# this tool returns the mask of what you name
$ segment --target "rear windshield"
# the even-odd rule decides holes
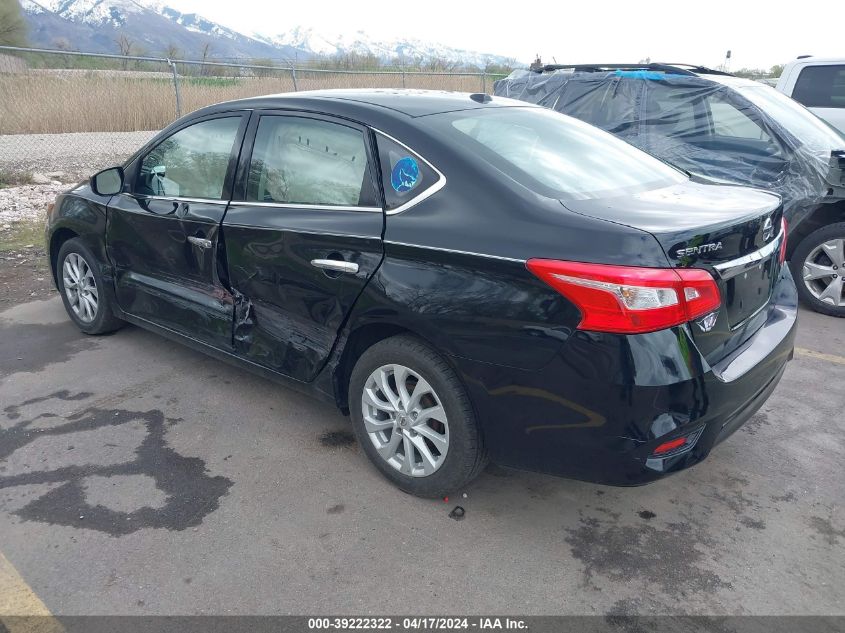
[[[429,119],[450,141],[471,149],[474,154],[530,189],[544,196],[565,199],[590,199],[661,188],[684,181],[686,177],[683,173],[606,132],[581,121],[544,108],[503,108],[470,110],[434,115]]]

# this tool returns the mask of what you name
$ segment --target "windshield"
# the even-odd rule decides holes
[[[761,85],[738,88],[741,94],[775,120],[797,139],[813,151],[827,154],[832,150],[845,149],[845,138],[838,132],[797,102],[771,87]]]
[[[503,108],[470,110],[434,115],[430,119],[451,141],[472,149],[473,153],[530,189],[547,197],[588,199],[661,188],[684,181],[686,177],[683,173],[604,131],[578,120],[544,108],[507,107]]]

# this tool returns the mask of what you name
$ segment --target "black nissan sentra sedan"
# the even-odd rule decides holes
[[[171,124],[123,165],[105,171],[58,198],[49,215],[47,234],[51,266],[68,315],[84,333],[101,334],[130,322],[333,402],[350,416],[360,445],[379,470],[403,490],[425,496],[441,495],[468,483],[488,462],[610,484],[640,485],[697,463],[748,419],[772,393],[792,355],[796,320],[796,289],[784,261],[785,235],[779,197],[743,187],[703,184],[595,127],[538,106],[479,94],[375,90],[312,92],[254,98],[206,107]]]

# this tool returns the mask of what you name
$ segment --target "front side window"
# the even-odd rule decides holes
[[[614,130],[633,118],[632,103],[631,93],[628,84],[620,87],[618,81],[599,81],[577,80],[569,82],[554,109],[606,130]]]
[[[806,66],[800,73],[793,91],[793,98],[807,107],[836,108],[845,108],[845,65]]]
[[[530,189],[548,197],[571,198],[595,198],[627,192],[655,189],[684,181],[685,177],[682,173],[644,152],[604,131],[576,119],[542,108],[510,107],[472,110],[436,115],[429,118],[437,124],[446,140],[472,150],[474,154]]]
[[[258,126],[249,172],[247,188],[247,200],[269,203],[327,206],[375,206],[374,190],[367,166],[367,152],[363,132],[348,126],[323,120],[286,116],[262,116]]]
[[[649,135],[654,135],[682,140],[699,135],[707,128],[706,112],[700,105],[701,99],[697,97],[691,98],[688,91],[657,82],[648,85],[646,108],[642,120],[643,125],[647,127]]]
[[[136,189],[139,194],[172,197],[185,197],[218,200],[222,198],[226,176],[233,147],[241,120],[240,116],[208,120],[192,125],[177,132],[160,143],[143,159]]]

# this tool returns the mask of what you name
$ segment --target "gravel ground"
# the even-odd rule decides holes
[[[57,195],[69,188],[68,184],[55,180],[49,184],[39,185],[23,185],[0,189],[0,230],[11,230],[14,223],[22,221],[44,221],[47,205],[54,200]]]
[[[24,185],[0,189],[0,310],[25,301],[49,298],[55,294],[44,244],[43,231],[48,203],[53,201],[57,194],[69,188],[68,184],[57,181],[42,185]]]
[[[120,163],[140,147],[156,133],[155,131],[140,131],[136,132],[117,132],[5,135],[0,135],[0,172],[15,175],[22,175],[34,172],[63,172],[73,179],[87,177],[91,172]]]

